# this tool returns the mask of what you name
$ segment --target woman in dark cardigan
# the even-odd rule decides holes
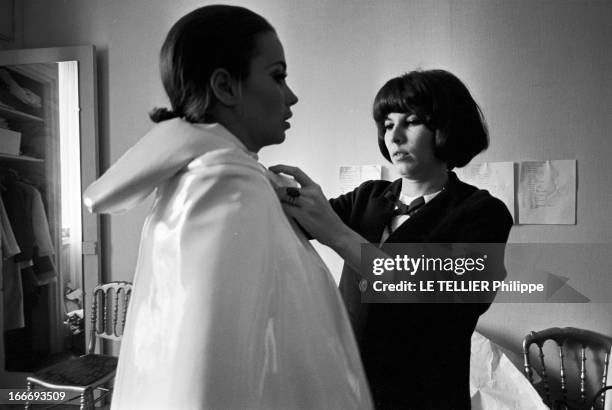
[[[402,303],[362,303],[362,294],[371,284],[371,278],[360,271],[361,243],[372,243],[391,256],[390,243],[506,243],[513,221],[505,205],[485,191],[461,182],[451,170],[466,165],[476,155],[488,147],[488,135],[480,109],[463,83],[451,73],[441,70],[411,72],[390,80],[381,89],[375,98],[373,112],[378,131],[378,143],[383,156],[394,165],[402,178],[395,181],[367,181],[350,193],[327,201],[318,185],[299,169],[282,165],[271,167],[273,171],[292,175],[301,185],[300,190],[278,191],[286,212],[316,239],[335,250],[345,261],[340,283],[340,289],[358,341],[363,362],[377,408],[442,409],[470,409],[469,381],[470,339],[480,315],[487,310],[489,303]],[[486,272],[499,280],[506,273]]]

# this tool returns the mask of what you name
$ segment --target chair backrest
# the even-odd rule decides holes
[[[579,378],[580,382],[579,391],[579,407],[587,408],[588,403],[586,397],[587,385],[587,350],[591,350],[591,359],[596,362],[599,360],[603,368],[600,374],[592,376],[597,383],[597,389],[606,385],[607,374],[610,358],[610,349],[612,345],[612,337],[605,336],[591,331],[571,327],[559,328],[555,327],[536,332],[532,332],[525,337],[523,341],[524,370],[531,383],[534,384],[533,371],[530,360],[529,350],[532,344],[537,344],[540,364],[538,372],[542,378],[544,402],[550,406],[554,403],[551,397],[550,378],[547,372],[543,347],[546,341],[551,340],[555,342],[558,348],[561,394],[562,403],[568,403],[568,379],[566,358],[568,349],[579,346],[580,352]],[[605,405],[605,395],[601,395],[601,408]]]
[[[97,338],[102,338],[116,341],[121,340],[123,333],[130,298],[132,290],[132,284],[128,282],[120,281],[97,285],[94,289],[92,294],[91,325],[91,331],[88,352],[94,354]]]

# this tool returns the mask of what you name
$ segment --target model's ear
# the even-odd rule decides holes
[[[210,84],[211,90],[217,101],[227,106],[233,106],[237,104],[240,96],[240,90],[239,83],[227,70],[220,68],[214,70],[210,78]]]

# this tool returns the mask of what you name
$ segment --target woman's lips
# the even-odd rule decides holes
[[[284,117],[283,125],[285,129],[287,129],[291,126],[288,120],[294,115],[291,113],[290,113]]]
[[[402,151],[398,151],[393,154],[393,159],[397,161],[402,161],[406,160],[410,158],[410,154],[406,152]]]

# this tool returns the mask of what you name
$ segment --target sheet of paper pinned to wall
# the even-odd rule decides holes
[[[380,180],[382,177],[382,169],[381,165],[353,165],[351,166],[340,166],[339,173],[340,189],[342,194],[348,193],[358,187],[362,183],[369,180]]]
[[[519,208],[519,224],[576,224],[576,160],[551,160],[549,161],[526,161],[520,163],[518,194]]]
[[[512,215],[513,219],[516,221],[514,210],[515,209],[514,192],[514,162],[485,162],[483,163],[471,163],[464,167],[454,170],[459,178],[461,180],[469,184],[477,186],[478,188],[487,190],[490,194],[499,199],[505,204]]]

